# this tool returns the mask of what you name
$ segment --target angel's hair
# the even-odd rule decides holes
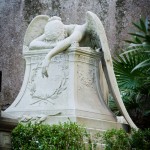
[[[57,16],[55,16],[51,17],[48,21],[49,22],[54,20],[58,20],[61,21],[61,18]]]

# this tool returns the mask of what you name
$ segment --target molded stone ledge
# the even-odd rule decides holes
[[[11,131],[17,126],[18,122],[17,120],[8,118],[0,117],[0,150],[11,150]]]
[[[4,131],[9,132],[11,131],[17,126],[18,122],[16,119],[12,119],[8,118],[0,117],[0,131]]]

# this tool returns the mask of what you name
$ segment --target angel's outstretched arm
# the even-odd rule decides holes
[[[77,42],[81,41],[81,40],[84,35],[86,28],[86,24],[82,25],[76,25],[76,26],[73,31],[71,35],[65,39],[59,42],[46,56],[43,62],[42,71],[43,78],[44,76],[48,77],[47,70],[47,68],[49,65],[51,58],[57,54],[67,49],[71,44],[72,43],[76,41]]]

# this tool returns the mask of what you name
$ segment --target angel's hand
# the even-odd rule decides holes
[[[49,65],[50,61],[49,60],[45,58],[43,61],[42,66],[42,76],[44,79],[44,76],[48,77],[48,74],[47,69]]]

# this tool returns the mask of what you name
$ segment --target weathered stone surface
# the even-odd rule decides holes
[[[148,0],[116,0],[116,11],[115,15],[116,27],[115,25],[116,30],[115,34],[116,40],[114,43],[115,45],[114,50],[117,49],[122,46],[126,45],[126,43],[122,41],[130,37],[127,33],[132,32],[134,31],[134,27],[132,26],[132,22],[138,22],[141,16],[142,17],[150,17],[150,8],[149,10],[150,5],[150,1]]]
[[[12,103],[16,97],[20,89],[23,79],[25,64],[22,58],[22,54],[23,38],[28,24],[36,15],[45,14],[52,16],[56,15],[61,17],[63,22],[66,24],[71,23],[75,23],[82,24],[84,21],[84,17],[87,10],[95,12],[103,22],[106,30],[109,43],[111,49],[114,50],[124,44],[122,41],[127,38],[127,33],[131,28],[131,22],[138,20],[140,16],[148,16],[150,13],[149,5],[150,7],[150,1],[148,0],[94,0],[93,1],[89,0],[64,0],[35,0],[0,0],[0,16],[1,20],[0,25],[0,46],[1,44],[0,53],[0,71],[2,71],[2,92],[0,92],[0,102],[2,105],[3,110]]]
[[[0,27],[0,46],[1,44],[0,53],[0,69],[2,72],[2,92],[0,92],[0,103],[5,106],[9,105],[14,99],[18,93],[20,89],[23,78],[24,72],[24,61],[22,58],[22,50],[24,31],[25,33],[24,23],[22,15],[22,5],[21,1],[11,1],[1,0],[0,3],[0,16],[1,20]],[[6,107],[1,107],[4,108]]]

